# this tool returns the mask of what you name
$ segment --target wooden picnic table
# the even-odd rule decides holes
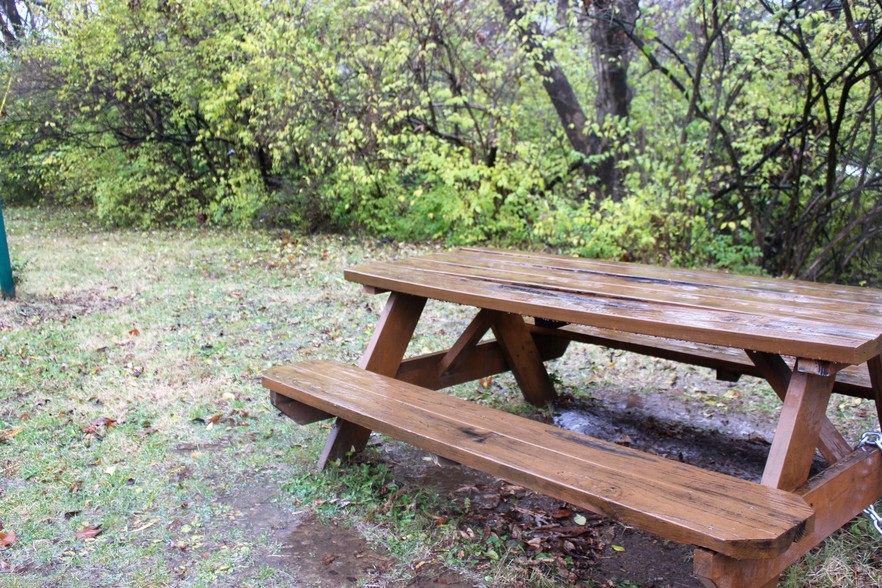
[[[833,390],[882,402],[882,291],[870,289],[490,249],[465,248],[389,262],[375,263],[347,269],[344,276],[372,293],[391,293],[358,371],[321,364],[270,371],[264,381],[278,407],[302,424],[332,415],[339,417],[321,459],[322,464],[364,447],[371,430],[383,431],[497,475],[506,476],[671,539],[698,545],[694,560],[695,575],[709,587],[773,586],[784,569],[882,496],[882,458],[876,448],[853,449],[824,414]],[[635,451],[509,419],[429,391],[511,370],[527,401],[542,406],[556,397],[543,362],[562,355],[573,340],[623,348],[711,367],[729,380],[744,373],[765,378],[782,400],[781,412],[760,485],[693,468],[675,468],[667,460],[649,459]],[[428,298],[476,308],[475,317],[449,349],[405,359],[406,351]],[[816,449],[831,465],[809,480]],[[566,467],[554,463],[556,454],[569,456]],[[523,465],[518,459],[531,452],[538,452]],[[744,521],[736,529],[730,518]],[[374,408],[389,401],[392,408]],[[542,470],[535,462],[551,463]],[[492,329],[494,340],[483,337]]]

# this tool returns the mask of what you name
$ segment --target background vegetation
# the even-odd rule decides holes
[[[360,229],[398,239],[444,239],[452,243],[485,241],[566,249],[580,254],[680,264],[696,264],[856,283],[878,283],[882,232],[882,164],[876,142],[880,119],[882,4],[877,0],[763,0],[745,3],[710,0],[323,0],[92,0],[1,0],[0,7],[2,105],[0,123],[0,192],[6,202],[88,205],[108,224],[143,226],[205,223],[241,227],[258,223],[314,229]]]

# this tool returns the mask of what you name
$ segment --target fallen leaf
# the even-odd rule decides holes
[[[12,439],[22,431],[22,429],[14,429],[10,430],[6,430],[0,431],[0,443],[7,442]]]
[[[578,514],[574,516],[573,521],[578,525],[583,526],[587,523],[587,519],[584,515],[580,514]]]
[[[206,421],[209,423],[216,423],[224,416],[221,414],[217,414],[207,418]]]
[[[5,531],[0,531],[0,548],[6,548],[12,545],[16,542],[16,533],[13,531],[3,532]]]
[[[102,417],[97,419],[90,421],[84,431],[87,434],[93,434],[97,433],[100,429],[102,427],[109,429],[116,425],[118,423],[115,419],[108,417]]]
[[[136,328],[134,328],[129,331],[129,335],[134,336],[138,336],[141,334],[139,330]]]
[[[103,531],[100,526],[96,527],[97,528],[86,527],[74,533],[75,538],[83,540],[93,538],[100,534]]]
[[[449,522],[450,518],[446,516],[433,515],[429,514],[428,516],[434,521],[436,525],[441,526],[445,525]]]
[[[557,512],[552,513],[552,518],[557,519],[565,519],[571,517],[573,512],[568,509],[562,508],[555,511]]]
[[[523,486],[511,484],[503,485],[499,493],[504,496],[512,496],[519,493],[523,492],[526,490]]]
[[[625,550],[624,546],[616,545],[615,544],[611,546],[614,551],[619,552],[624,552]]]
[[[628,435],[624,435],[614,440],[615,444],[627,447],[631,446],[633,442],[632,438]]]

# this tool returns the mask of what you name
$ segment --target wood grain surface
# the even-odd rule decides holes
[[[772,558],[786,551],[803,533],[811,531],[815,513],[802,498],[788,492],[697,468],[482,406],[350,366],[328,361],[310,361],[274,368],[265,374],[263,384],[275,393],[309,405],[370,430],[378,431],[455,461],[583,507],[674,541],[699,546],[736,558]]]
[[[861,364],[882,353],[882,290],[651,266],[488,249],[466,248],[424,256],[354,267],[345,271],[345,277],[374,291],[392,291],[546,319],[695,342],[850,364]]]

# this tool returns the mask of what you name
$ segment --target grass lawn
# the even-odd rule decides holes
[[[370,577],[369,586],[405,586],[424,563],[456,569],[459,578],[474,585],[565,585],[566,572],[554,567],[542,569],[502,546],[487,547],[451,522],[439,522],[437,497],[391,483],[382,467],[367,461],[343,471],[319,473],[314,465],[327,425],[298,427],[270,406],[258,377],[266,367],[305,357],[358,361],[385,298],[368,296],[342,278],[343,267],[367,261],[427,251],[435,245],[392,245],[337,236],[294,236],[275,232],[222,232],[213,230],[112,231],[98,227],[85,214],[43,209],[5,209],[10,248],[15,262],[25,262],[17,301],[0,303],[0,586],[335,586],[276,561],[288,549],[277,533],[289,518],[310,516],[354,529],[373,548],[383,548],[383,566]],[[882,563],[876,553],[882,542],[862,519],[825,544],[787,573],[786,586],[876,586],[882,577]],[[622,368],[630,359],[595,351],[555,366],[555,375],[572,394],[591,394],[591,388],[629,375],[647,383],[646,373],[656,374],[664,391],[674,390],[678,367],[639,360],[644,377]],[[771,415],[775,404],[769,391],[755,391],[747,384],[710,396],[694,387],[682,393],[708,410],[738,409],[761,415]],[[411,348],[412,353],[434,350],[453,335],[467,318],[462,310],[430,305],[430,332],[420,333]],[[876,428],[872,403],[838,398],[831,415],[854,428],[849,433]],[[479,384],[457,388],[457,393],[525,411],[505,378],[491,399]],[[257,505],[271,502],[277,517],[258,520]],[[629,586],[627,579],[594,584]]]

